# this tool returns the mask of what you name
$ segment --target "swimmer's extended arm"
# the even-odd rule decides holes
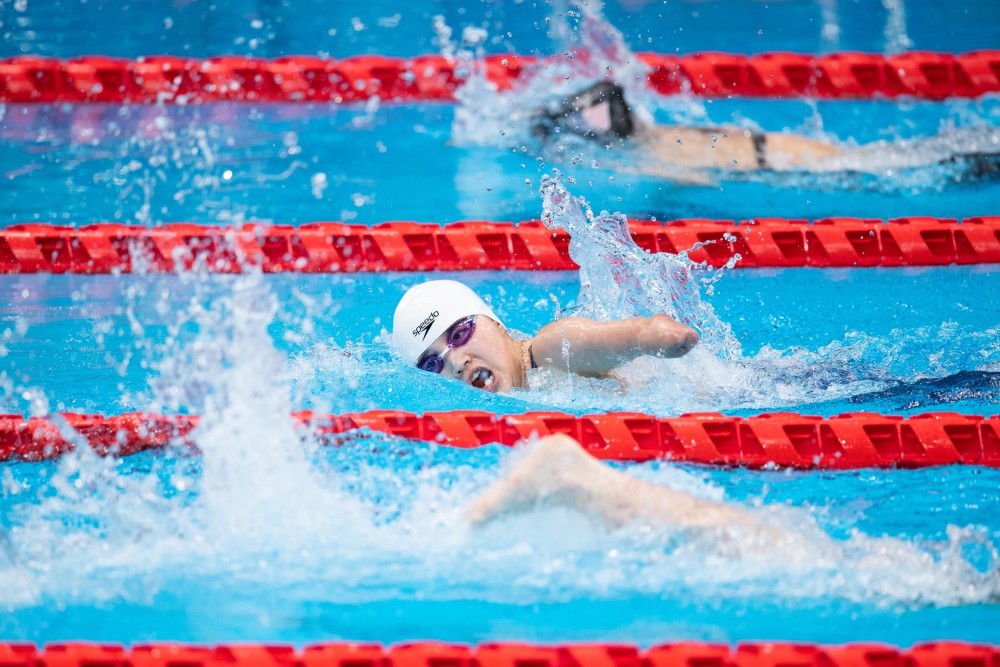
[[[481,524],[503,516],[529,510],[540,505],[569,507],[602,519],[606,525],[614,528],[640,519],[659,524],[691,527],[744,526],[758,529],[759,521],[750,512],[735,505],[708,500],[641,480],[604,464],[587,454],[575,440],[562,433],[545,437],[530,445],[531,449],[516,467],[477,497],[465,513],[472,524]]]
[[[627,362],[644,355],[671,358],[683,356],[699,342],[699,336],[695,330],[679,323],[664,314],[651,317],[602,322],[576,317],[559,320],[543,327],[532,341],[532,353],[537,366],[556,368],[584,375],[600,376]],[[564,344],[567,344],[568,355],[563,354]]]
[[[758,132],[737,128],[708,128],[666,125],[653,125],[644,128],[636,138],[636,143],[647,155],[638,162],[650,173],[661,171],[666,178],[672,178],[671,169],[681,167],[691,171],[698,169],[723,169],[733,171],[749,171],[761,169],[780,171],[826,171],[836,166],[828,161],[842,153],[840,149],[826,141],[813,139],[789,132]]]

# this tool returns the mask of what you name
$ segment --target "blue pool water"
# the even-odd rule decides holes
[[[614,640],[650,644],[673,639],[913,642],[941,637],[995,642],[1000,621],[1000,471],[969,466],[912,471],[758,472],[656,464],[623,466],[630,474],[702,497],[747,505],[767,522],[796,537],[778,553],[754,550],[737,530],[701,536],[639,523],[611,531],[569,510],[542,509],[471,530],[461,512],[482,489],[517,462],[517,454],[495,446],[465,452],[367,434],[319,448],[283,418],[294,408],[336,413],[373,409],[603,412],[630,409],[660,415],[709,410],[741,415],[778,410],[828,415],[850,411],[995,413],[1000,394],[1000,275],[994,266],[907,269],[730,271],[688,279],[712,312],[702,337],[719,339],[679,361],[640,360],[627,369],[628,387],[537,373],[530,390],[497,397],[402,367],[388,354],[386,331],[396,299],[419,277],[410,274],[293,276],[0,276],[0,412],[39,414],[60,410],[109,414],[145,409],[206,415],[196,434],[201,456],[173,450],[103,461],[82,450],[58,462],[2,464],[0,479],[0,640],[202,641],[449,640]],[[437,104],[132,106],[10,105],[0,108],[0,225],[32,221],[226,224],[243,222],[524,220],[542,215],[541,180],[558,168],[564,185],[595,207],[646,217],[974,216],[1000,212],[1000,179],[969,182],[934,162],[941,152],[992,140],[1000,120],[997,98],[937,103],[642,99],[657,120],[796,131],[849,146],[889,142],[859,168],[826,176],[714,177],[711,186],[680,186],[649,176],[614,171],[602,154],[538,152],[518,123],[468,112],[529,106],[537,101],[476,94],[459,106]],[[24,0],[0,3],[0,55],[244,54],[269,57],[293,53],[410,55],[437,51],[470,27],[485,30],[484,52],[558,53],[561,5],[514,3],[326,3],[59,3],[59,8]],[[609,6],[604,13],[634,50],[804,51],[995,48],[997,4],[726,2]],[[511,328],[530,333],[570,309],[595,307],[574,273],[455,273],[482,293]],[[652,309],[653,261],[620,246],[613,250],[637,279],[632,308]],[[601,245],[582,236],[577,261],[598,276]],[[601,282],[592,298],[618,298],[615,285]],[[84,19],[93,31],[69,30]]]
[[[169,5],[130,1],[116,3],[94,0],[57,3],[57,13],[51,3],[3,2],[1,56],[29,54],[63,57],[94,54],[127,57],[163,53],[197,56],[234,54],[261,57],[320,53],[339,58],[368,53],[403,56],[437,51],[436,33],[430,27],[437,15],[458,32],[467,25],[489,30],[489,52],[552,53],[553,45],[549,30],[554,17],[576,9],[562,2],[451,2],[443,0],[420,0],[403,8],[388,0],[345,0],[332,9],[322,0],[297,0],[290,2],[219,0],[212,2],[176,2]],[[613,2],[603,9],[608,19],[622,31],[635,51],[686,53],[711,50],[744,53],[784,50],[808,53],[848,50],[881,52],[900,42],[912,48],[958,52],[997,47],[994,26],[1000,18],[1000,10],[992,0],[969,0],[954,6],[923,2],[900,3],[872,0],[765,3],[739,0],[726,2]],[[90,24],[87,32],[76,29],[83,18]],[[901,22],[904,35],[893,34]]]

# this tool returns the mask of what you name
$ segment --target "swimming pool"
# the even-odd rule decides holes
[[[708,497],[746,503],[808,537],[805,549],[776,558],[729,551],[711,540],[639,525],[609,533],[571,511],[541,510],[473,532],[461,520],[461,509],[513,456],[501,448],[454,450],[367,434],[330,449],[302,443],[284,416],[293,408],[335,413],[392,407],[413,411],[475,409],[504,413],[551,409],[579,414],[629,409],[659,415],[708,410],[740,415],[779,410],[828,415],[863,410],[904,415],[939,409],[991,415],[1000,392],[998,273],[988,266],[934,268],[731,270],[701,292],[742,349],[726,361],[704,351],[680,361],[637,364],[627,391],[601,382],[541,376],[534,391],[494,397],[401,367],[390,358],[384,333],[393,305],[416,275],[130,276],[21,275],[0,277],[0,393],[4,412],[35,414],[56,410],[110,414],[143,409],[204,414],[199,457],[175,450],[101,461],[82,450],[55,463],[2,465],[1,638],[15,640],[314,642],[324,640],[600,640],[650,644],[673,639],[915,642],[940,637],[995,642],[1000,613],[995,546],[1000,540],[1000,472],[971,466],[909,471],[757,472],[659,464],[627,466],[635,475]],[[498,138],[451,146],[455,106],[424,103],[333,107],[300,104],[172,106],[8,105],[2,110],[0,168],[7,176],[0,223],[125,221],[153,225],[171,221],[300,223],[333,219],[369,225],[388,220],[532,219],[541,215],[540,178],[557,166],[571,191],[601,208],[647,217],[969,216],[996,213],[1000,182],[950,183],[935,169],[914,168],[900,180],[868,175],[788,179],[720,180],[714,187],[684,187],[553,156],[539,161]],[[484,27],[491,51],[552,51],[545,24],[560,8],[423,3],[400,10],[374,2],[325,10],[321,5],[180,4],[167,11],[144,4],[118,13],[105,5],[67,4],[59,18],[30,3],[4,4],[5,55],[28,52],[67,57],[95,51],[128,58],[159,49],[200,56],[231,52],[274,57],[289,52],[406,55],[436,51],[434,14],[454,28]],[[635,49],[704,50],[706,29],[730,51],[884,49],[893,16],[877,2],[843,13],[834,4],[679,3],[606,11]],[[942,130],[996,127],[1000,108],[993,98],[940,103],[662,100],[656,117],[798,129],[857,142],[928,137]],[[579,281],[574,273],[455,273],[483,293],[513,328],[530,332],[578,303]],[[970,2],[968,19],[925,5],[906,7],[905,36],[918,48],[958,51],[994,47],[995,6]],[[87,15],[96,31],[72,38],[62,22]]]

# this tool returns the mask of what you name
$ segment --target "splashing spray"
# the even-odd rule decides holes
[[[557,176],[543,176],[541,187],[543,202],[542,221],[550,228],[563,228],[571,235],[570,254],[580,268],[581,290],[577,310],[579,315],[604,320],[647,316],[662,313],[696,329],[705,344],[722,357],[739,357],[741,349],[728,324],[720,320],[711,305],[702,300],[698,280],[694,273],[697,267],[685,254],[658,253],[651,255],[637,245],[630,235],[627,218],[623,214],[605,212],[595,215],[585,200],[571,195]]]
[[[908,37],[906,29],[906,21],[904,0],[883,0],[882,4],[887,11],[886,23],[884,32],[886,52],[890,54],[900,53],[912,47],[912,40]]]
[[[480,61],[485,33],[478,29],[465,29],[461,47],[455,44],[442,20],[434,22],[442,55],[457,61],[468,74],[466,81],[456,93],[458,102],[452,136],[456,143],[504,146],[519,148],[532,136],[531,129],[537,111],[555,98],[562,97],[578,91],[582,85],[603,80],[614,80],[624,87],[635,112],[644,123],[652,119],[646,108],[651,105],[654,95],[646,84],[647,67],[629,48],[622,34],[602,16],[600,2],[586,1],[554,4],[548,27],[557,55],[524,66],[516,90],[499,91],[488,79]]]

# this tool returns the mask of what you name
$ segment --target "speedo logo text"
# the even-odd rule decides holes
[[[439,311],[435,310],[428,315],[413,331],[412,333],[414,337],[419,337],[422,332],[423,335],[422,340],[425,340],[431,327],[439,315]]]

